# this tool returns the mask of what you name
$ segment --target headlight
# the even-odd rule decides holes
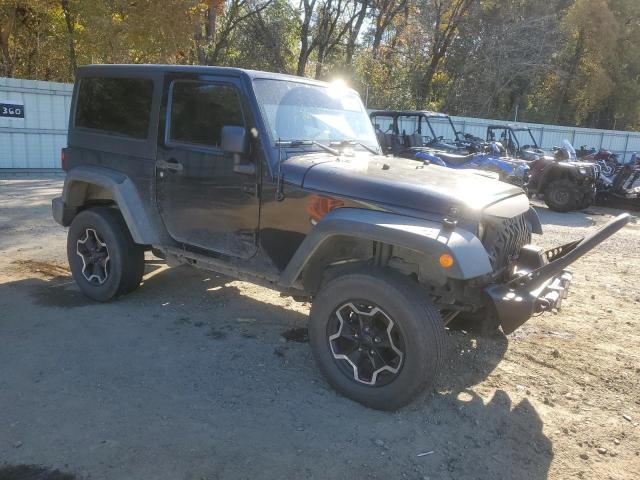
[[[582,167],[580,167],[579,170],[580,174],[585,175],[587,174],[587,172],[586,168]]]

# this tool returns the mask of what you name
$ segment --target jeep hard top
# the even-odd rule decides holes
[[[53,217],[68,229],[67,253],[72,274],[83,293],[100,302],[135,291],[144,273],[144,251],[151,250],[171,265],[188,264],[261,284],[312,302],[309,329],[311,347],[320,369],[332,386],[345,395],[373,408],[394,409],[406,404],[435,378],[443,355],[444,326],[457,317],[471,319],[478,327],[510,333],[534,314],[559,308],[572,278],[565,267],[628,222],[623,215],[592,236],[546,251],[529,244],[533,233],[542,233],[538,217],[520,188],[460,171],[382,156],[373,128],[357,93],[343,85],[269,73],[217,67],[99,65],[79,69],[73,95],[67,148],[61,154],[66,177],[62,196],[53,200]]]

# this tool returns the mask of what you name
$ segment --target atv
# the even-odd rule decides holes
[[[530,176],[527,188],[529,195],[542,195],[546,204],[551,210],[562,212],[585,209],[594,202],[596,191],[596,186],[599,176],[599,168],[596,164],[587,162],[579,162],[575,157],[575,151],[568,141],[563,147],[554,147],[553,153],[546,151],[539,147],[529,128],[510,125],[492,125],[487,128],[487,141],[498,141],[503,144],[509,156],[528,161],[531,168]]]

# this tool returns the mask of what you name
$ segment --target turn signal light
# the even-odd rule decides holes
[[[454,262],[454,261],[453,257],[449,254],[444,253],[446,254],[442,254],[439,258],[439,261],[440,265],[444,268],[449,268],[453,266]]]
[[[344,202],[338,199],[316,195],[311,195],[309,198],[309,202],[306,209],[312,224],[316,223],[324,217],[327,213],[336,208],[344,207]]]

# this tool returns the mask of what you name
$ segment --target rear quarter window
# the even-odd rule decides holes
[[[103,133],[126,136],[141,139],[146,139],[148,134],[153,93],[153,83],[151,79],[124,78],[86,77],[81,79],[76,105],[75,127],[97,130]]]

